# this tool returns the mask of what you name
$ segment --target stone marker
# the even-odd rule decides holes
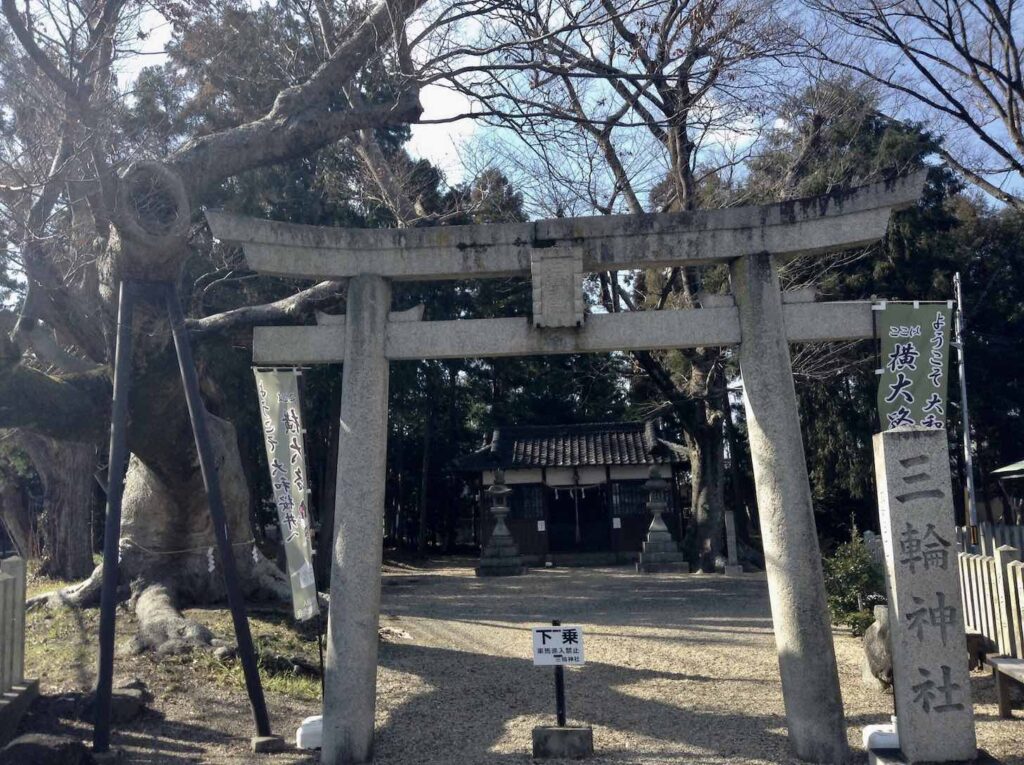
[[[874,435],[874,452],[881,530],[885,551],[893,663],[893,683],[901,753],[908,763],[970,761],[977,755],[963,614],[961,604],[946,430],[907,427]]]
[[[667,506],[666,496],[670,483],[661,477],[658,466],[654,465],[650,469],[650,477],[644,486],[648,496],[647,507],[653,514],[647,537],[643,544],[639,560],[636,565],[636,571],[646,573],[663,573],[668,572],[689,573],[689,566],[663,520],[662,514]]]
[[[726,576],[735,576],[743,573],[743,566],[739,564],[734,511],[730,510],[726,510],[724,514],[724,518],[726,534],[727,562],[725,566],[724,572]]]
[[[493,503],[490,511],[495,519],[495,525],[487,544],[481,554],[480,564],[476,569],[476,576],[505,576],[522,574],[524,569],[516,544],[507,526],[505,519],[511,509],[507,506],[508,495],[511,491],[504,482],[503,470],[495,470],[493,484],[486,490]]]

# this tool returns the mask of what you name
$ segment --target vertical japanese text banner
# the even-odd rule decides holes
[[[875,306],[875,332],[881,343],[881,367],[878,371],[879,385],[877,399],[881,430],[910,426],[919,426],[942,429],[946,426],[950,325],[952,309],[948,304],[932,303],[886,303]]]
[[[298,389],[298,373],[294,370],[254,370],[273,494],[286,555],[287,568],[292,592],[294,615],[299,621],[311,618],[319,613],[312,558],[311,520],[308,508],[308,487]]]

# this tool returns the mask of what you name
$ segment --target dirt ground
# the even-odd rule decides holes
[[[569,723],[593,725],[597,763],[624,765],[687,763],[791,763],[774,648],[764,576],[638,575],[626,568],[533,570],[525,577],[478,580],[467,562],[445,561],[423,567],[388,566],[384,575],[382,625],[395,631],[381,644],[378,678],[377,761],[380,765],[501,764],[530,763],[531,728],[554,722],[553,670],[532,667],[529,628],[557,619],[584,627],[586,666],[565,671]],[[132,763],[316,763],[317,757],[294,752],[256,757],[247,751],[251,722],[238,668],[204,654],[163,659],[120,656],[116,679],[142,678],[156,697],[144,717],[115,728],[114,742]],[[45,698],[37,703],[22,728],[65,732],[89,739],[90,725],[75,718],[82,691],[91,685],[95,662],[95,615],[30,615],[29,673],[41,677]],[[862,687],[860,679],[860,640],[837,632],[836,644],[851,744],[859,754],[862,726],[888,720],[893,698]],[[983,671],[972,678],[979,744],[1002,763],[1024,765],[1024,712],[1010,722],[997,718],[992,679]],[[319,680],[292,676],[277,668],[264,673],[274,730],[292,739],[300,719],[318,711]],[[258,614],[253,619],[253,634],[265,651],[316,659],[316,640],[295,636],[281,616]],[[194,613],[227,636],[231,625],[223,610]],[[118,632],[126,641],[134,625],[121,613]]]

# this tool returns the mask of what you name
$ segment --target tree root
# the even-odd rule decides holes
[[[291,603],[291,589],[288,577],[285,573],[281,572],[273,562],[261,555],[258,561],[254,562],[245,580],[246,593],[248,598],[252,599],[267,600],[272,602]]]
[[[165,576],[156,581],[145,577],[136,578],[129,588],[122,585],[119,589],[119,600],[126,600],[139,625],[128,650],[135,655],[150,651],[159,657],[185,653],[196,649],[209,650],[224,647],[233,647],[235,641],[218,639],[208,627],[183,615],[180,610],[172,572],[164,570]],[[102,565],[95,568],[88,579],[68,587],[35,596],[27,600],[27,608],[68,608],[79,610],[99,605],[102,583]],[[279,606],[290,601],[290,590],[287,579],[270,561],[262,558],[252,566],[246,579],[248,597]],[[272,656],[268,659],[271,663],[295,665],[299,661],[292,657],[285,658]],[[325,613],[328,606],[326,595],[321,594],[321,604]],[[308,668],[302,667],[297,673],[308,673]]]
[[[81,582],[58,590],[37,595],[27,599],[25,607],[29,610],[40,607],[53,608],[69,607],[74,608],[85,608],[99,604],[102,585],[102,565],[97,565],[88,578]]]
[[[138,631],[132,642],[132,651],[138,654],[150,649],[158,656],[163,656],[184,653],[197,648],[211,649],[214,635],[207,627],[182,615],[178,609],[171,589],[164,583],[135,582],[133,586],[131,605],[138,620]]]

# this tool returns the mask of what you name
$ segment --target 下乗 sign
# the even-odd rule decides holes
[[[533,628],[533,662],[535,666],[584,665],[583,633],[581,628],[577,626],[549,626]]]
[[[299,399],[297,371],[290,369],[261,370],[254,369],[272,489],[285,551],[295,618],[301,621],[319,614],[314,572],[312,563],[311,520],[308,497],[309,491]]]
[[[913,426],[943,429],[946,423],[950,335],[952,308],[950,303],[895,303],[885,302],[875,306],[875,333],[881,343],[881,367],[877,372],[879,379],[877,402],[882,430]]]

